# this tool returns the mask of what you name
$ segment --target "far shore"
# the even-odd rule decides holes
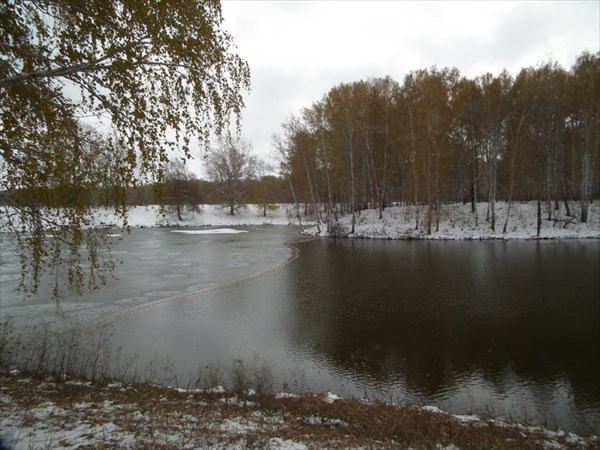
[[[378,209],[366,209],[355,214],[355,228],[352,234],[352,214],[341,215],[335,222],[332,214],[320,213],[318,224],[314,214],[305,214],[302,207],[299,222],[295,205],[279,204],[267,208],[265,214],[262,205],[248,205],[232,217],[221,205],[199,205],[200,212],[185,211],[181,222],[172,212],[160,217],[158,205],[134,206],[129,211],[129,224],[134,228],[163,227],[241,226],[264,225],[281,225],[302,226],[302,234],[327,237],[386,239],[469,240],[559,239],[600,239],[600,201],[590,203],[587,223],[580,222],[581,210],[578,202],[570,202],[570,215],[566,214],[561,203],[559,210],[548,211],[545,204],[542,211],[543,217],[540,235],[537,235],[537,202],[515,202],[510,205],[504,201],[495,204],[495,228],[492,228],[488,202],[477,203],[476,213],[471,212],[471,205],[457,203],[440,206],[439,221],[432,217],[431,234],[427,229],[428,211],[426,206],[392,206],[384,209],[380,218]],[[110,211],[102,211],[104,223],[119,223]]]
[[[548,204],[543,204],[541,229],[538,237],[537,230],[537,202],[497,202],[494,209],[495,224],[492,228],[491,210],[487,202],[477,203],[475,214],[471,210],[471,205],[458,203],[441,205],[439,213],[430,214],[427,206],[421,205],[389,206],[381,212],[377,209],[367,209],[356,212],[354,216],[354,229],[352,233],[352,214],[338,214],[337,220],[323,209],[317,217],[311,209],[300,205],[300,215],[294,204],[256,205],[252,204],[239,208],[234,216],[229,214],[229,208],[218,205],[196,205],[192,208],[183,208],[181,212],[182,221],[170,206],[165,206],[162,214],[159,205],[132,206],[128,208],[128,226],[132,228],[154,228],[225,227],[273,225],[298,227],[301,234],[324,237],[405,240],[513,240],[536,239],[600,239],[600,200],[589,203],[587,222],[582,222],[580,202],[569,202],[569,216],[562,202],[558,210],[549,209]],[[111,208],[98,208],[95,212],[96,227],[121,228],[122,218]],[[4,231],[2,225],[0,216],[0,231]]]

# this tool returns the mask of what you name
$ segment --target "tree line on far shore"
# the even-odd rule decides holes
[[[330,226],[343,214],[359,214],[363,209],[377,208],[381,218],[385,207],[394,204],[414,205],[414,227],[429,233],[439,225],[442,204],[460,202],[470,204],[477,221],[475,203],[488,202],[486,219],[492,229],[505,232],[512,201],[538,201],[538,230],[544,216],[549,220],[557,219],[561,213],[586,223],[589,201],[600,196],[600,55],[583,52],[570,72],[551,61],[534,68],[525,68],[514,78],[505,71],[496,76],[489,74],[473,79],[461,77],[457,69],[427,69],[409,73],[401,84],[388,77],[338,85],[298,116],[291,116],[283,125],[283,135],[273,135],[273,154],[277,164],[271,165],[253,155],[250,143],[242,139],[221,138],[206,151],[203,162],[208,179],[197,179],[182,159],[172,159],[161,166],[159,177],[152,183],[138,183],[125,188],[89,186],[88,200],[95,206],[132,205],[163,204],[182,220],[184,210],[196,210],[200,204],[222,204],[232,216],[246,204],[260,204],[265,215],[270,205],[295,202],[299,210],[318,212],[316,221]],[[495,203],[506,200],[509,210],[503,224],[496,224]]]
[[[473,214],[477,202],[489,202],[487,218],[493,231],[500,228],[495,219],[495,203],[500,200],[508,202],[519,201],[536,201],[538,205],[538,231],[544,217],[555,218],[560,214],[575,215],[574,202],[577,202],[577,219],[586,223],[589,202],[600,194],[600,53],[583,52],[569,71],[552,61],[522,69],[515,78],[505,71],[496,76],[489,73],[473,79],[461,76],[457,69],[433,68],[410,72],[401,84],[389,77],[340,84],[334,87],[321,99],[284,123],[282,134],[273,137],[283,175],[287,178],[297,201],[310,203],[323,212],[319,220],[328,224],[336,221],[342,211],[356,216],[362,209],[378,208],[381,216],[385,207],[395,202],[415,205],[414,227],[429,233],[439,225],[442,204],[456,202],[471,203]]]
[[[260,205],[265,215],[268,209],[277,204],[292,203],[292,199],[286,179],[270,174],[259,175],[238,180],[235,186],[230,186],[228,190],[224,191],[225,185],[222,181],[200,179],[184,167],[180,166],[174,171],[166,174],[164,183],[160,185],[150,184],[142,185],[128,189],[126,196],[126,202],[128,206],[162,204],[177,214],[182,221],[182,215],[185,210],[193,210],[204,204],[223,205],[228,214],[235,215],[240,208],[248,204]],[[99,203],[98,206],[113,206]]]
[[[282,135],[274,135],[272,144],[277,165],[269,165],[252,154],[251,144],[244,140],[221,139],[206,152],[204,160],[208,180],[197,179],[180,159],[165,164],[162,182],[128,188],[126,196],[128,205],[164,204],[181,216],[183,209],[202,204],[222,204],[232,216],[242,206],[249,203],[262,205],[265,215],[270,204],[295,202],[299,209],[318,211],[317,221],[329,226],[344,214],[358,215],[364,209],[377,208],[381,217],[386,206],[394,204],[414,205],[414,227],[428,233],[439,226],[442,203],[469,203],[476,220],[486,220],[494,231],[506,232],[512,201],[536,201],[538,205],[538,231],[543,219],[555,220],[563,214],[586,223],[589,201],[600,196],[600,55],[583,52],[569,72],[551,61],[521,70],[515,79],[505,71],[496,76],[488,74],[472,79],[461,77],[457,69],[427,69],[408,73],[402,85],[389,77],[341,84],[332,88],[321,100],[284,122]],[[496,201],[506,201],[509,209],[502,224],[496,223]],[[477,218],[475,204],[488,202],[486,218]]]

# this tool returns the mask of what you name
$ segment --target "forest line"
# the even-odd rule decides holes
[[[356,215],[367,209],[378,209],[380,218],[388,205],[412,205],[414,228],[428,234],[439,229],[443,203],[469,203],[476,217],[476,203],[486,202],[488,206],[485,218],[492,230],[506,232],[506,222],[498,224],[496,218],[496,201],[506,201],[510,213],[512,203],[518,201],[537,201],[539,232],[542,219],[557,220],[561,213],[587,223],[590,200],[600,198],[600,55],[583,52],[569,72],[553,61],[522,69],[515,78],[505,71],[497,76],[488,74],[472,79],[462,77],[456,68],[432,68],[409,72],[401,84],[389,77],[339,84],[296,116],[292,116],[282,125],[283,133],[273,135],[275,167],[253,156],[250,144],[242,139],[223,139],[204,156],[209,179],[198,179],[181,160],[170,160],[161,168],[159,180],[149,184],[137,183],[130,187],[67,183],[68,197],[60,193],[60,184],[50,189],[48,195],[62,199],[57,202],[42,200],[41,204],[51,208],[69,206],[70,197],[83,195],[92,206],[163,204],[176,212],[181,221],[184,209],[196,210],[199,204],[223,204],[233,214],[246,204],[261,204],[265,215],[270,205],[295,202],[298,212],[316,213],[317,225],[324,224],[329,228],[344,214],[352,214],[352,233]],[[90,152],[94,164],[111,158]],[[31,190],[24,190],[24,196],[31,198]],[[0,204],[8,204],[0,194]]]
[[[560,213],[575,215],[569,203],[578,202],[578,220],[586,223],[589,201],[600,196],[600,55],[583,52],[569,72],[553,61],[522,69],[515,78],[505,71],[496,76],[488,74],[472,79],[462,77],[456,68],[433,68],[409,72],[401,84],[389,77],[339,84],[299,115],[290,117],[283,125],[283,134],[272,136],[283,176],[287,178],[296,202],[311,204],[320,213],[319,220],[327,224],[337,221],[340,214],[349,212],[354,217],[363,209],[378,208],[380,218],[386,206],[395,203],[416,205],[415,228],[429,233],[439,226],[441,204],[458,202],[471,203],[473,213],[477,202],[489,202],[487,218],[492,229],[496,231],[495,203],[500,200],[510,203],[517,201],[538,201],[538,230],[543,218],[552,219]]]

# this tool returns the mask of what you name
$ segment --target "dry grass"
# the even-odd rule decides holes
[[[212,390],[198,391],[183,391],[147,384],[124,385],[107,381],[90,382],[32,375],[0,373],[0,434],[10,431],[23,448],[295,448],[309,448],[456,449],[539,449],[544,448],[589,449],[600,448],[600,441],[595,438],[582,439],[570,434],[512,425],[490,420],[460,420],[451,415],[417,408],[356,400],[328,400],[322,395],[280,398],[271,394],[236,394]]]

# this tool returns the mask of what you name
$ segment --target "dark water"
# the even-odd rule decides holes
[[[140,230],[135,247],[146,241],[145,251],[150,252],[155,239],[166,239],[170,249],[175,241],[182,257],[204,251],[190,266],[182,266],[185,278],[163,277],[166,250],[161,246],[150,277],[142,274],[138,290],[158,293],[153,278],[173,300],[136,303],[133,312],[119,314],[109,321],[112,342],[122,359],[134,358],[140,372],[152,365],[175,371],[179,386],[195,379],[207,366],[220,368],[225,378],[229,369],[244,365],[250,377],[262,369],[268,371],[274,389],[320,392],[328,390],[343,396],[357,396],[434,406],[459,414],[475,413],[584,433],[600,433],[600,240],[499,242],[324,240],[296,243],[300,258],[290,262],[291,252],[282,242],[300,239],[293,230],[273,227],[238,235],[158,237],[168,231]],[[188,296],[196,287],[204,286],[200,294]],[[124,255],[134,253],[124,240]],[[127,278],[127,292],[135,283],[135,279]],[[180,273],[172,265],[167,273]]]
[[[305,246],[301,263],[290,268],[288,285],[292,299],[294,323],[290,331],[292,342],[316,359],[325,361],[361,384],[370,387],[379,385],[395,392],[399,400],[433,403],[457,412],[477,412],[576,428],[584,423],[598,428],[600,421],[600,248],[598,241],[539,242],[431,242],[321,241]]]

